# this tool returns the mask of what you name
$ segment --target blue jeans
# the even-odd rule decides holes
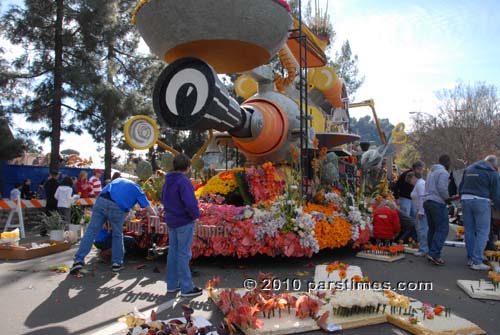
[[[449,225],[448,210],[446,205],[432,200],[428,200],[424,202],[424,208],[428,223],[428,244],[429,250],[428,255],[436,259],[441,258],[441,252],[449,232]]]
[[[467,252],[468,259],[472,260],[474,264],[483,264],[483,254],[489,237],[491,220],[491,211],[490,202],[485,199],[469,199],[467,200],[462,200],[462,204],[463,218],[465,234],[464,238]]]
[[[429,229],[426,215],[424,213],[424,215],[417,219],[416,222],[416,226],[417,238],[419,245],[419,252],[425,253],[426,255],[429,251],[428,242],[428,231]]]
[[[112,264],[122,264],[124,256],[123,231],[123,226],[126,214],[117,204],[110,200],[100,197],[98,197],[93,207],[91,219],[86,231],[82,239],[78,250],[74,258],[74,262],[80,262],[84,263],[84,259],[90,251],[94,241],[106,220],[110,221],[112,229]]]
[[[402,212],[406,215],[414,219],[416,218],[416,211],[413,205],[413,203],[411,199],[403,198],[405,197],[401,197],[397,200],[399,200],[400,210]]]
[[[194,222],[175,228],[168,227],[168,232],[169,246],[167,260],[167,271],[166,275],[167,289],[172,290],[180,287],[182,293],[187,293],[193,290],[194,286],[189,265],[192,255],[192,245],[194,233]]]

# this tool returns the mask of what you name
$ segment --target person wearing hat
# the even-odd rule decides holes
[[[102,186],[101,181],[100,179],[103,173],[103,170],[99,169],[95,169],[94,171],[94,175],[90,178],[89,182],[92,188],[91,193],[92,197],[96,197],[100,194],[102,190]]]

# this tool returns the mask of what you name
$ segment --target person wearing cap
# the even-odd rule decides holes
[[[102,227],[107,220],[110,222],[112,230],[112,272],[119,272],[124,268],[123,263],[124,253],[123,230],[123,225],[128,212],[138,203],[142,208],[146,208],[150,215],[157,216],[156,210],[150,204],[146,196],[140,186],[129,180],[122,178],[117,178],[105,187],[97,198],[93,207],[91,219],[86,232],[82,239],[78,250],[74,257],[74,263],[69,274],[78,274],[85,264],[84,260],[90,251],[95,240]]]
[[[103,173],[103,170],[99,169],[95,169],[94,171],[94,175],[90,178],[89,182],[91,186],[91,193],[92,197],[96,197],[101,193],[102,189],[101,179],[100,179]]]

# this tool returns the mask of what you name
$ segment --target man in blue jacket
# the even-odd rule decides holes
[[[465,169],[463,177],[459,187],[459,192],[461,196],[465,235],[465,241],[468,259],[468,264],[472,270],[490,270],[489,266],[483,263],[483,253],[487,243],[490,230],[491,218],[491,209],[490,200],[493,202],[496,208],[500,208],[500,187],[498,169],[498,160],[496,156],[490,155],[483,161],[476,162]]]
[[[114,180],[105,187],[97,198],[92,210],[92,216],[86,232],[82,239],[78,250],[74,257],[74,263],[69,274],[77,274],[84,266],[84,261],[105,221],[108,220],[112,228],[112,272],[119,272],[124,268],[123,263],[124,253],[123,230],[123,226],[126,216],[132,207],[139,203],[140,206],[147,209],[150,215],[156,216],[156,210],[152,208],[143,191],[138,185],[131,181],[123,178],[119,178]]]
[[[428,260],[437,265],[444,265],[444,261],[441,257],[441,253],[449,231],[449,224],[448,211],[446,203],[449,198],[448,190],[449,178],[449,169],[451,165],[451,161],[449,155],[443,155],[439,157],[439,164],[433,165],[426,181],[423,207],[428,221],[428,243],[429,251],[427,256]]]
[[[194,221],[200,217],[198,202],[194,193],[194,188],[190,180],[186,175],[190,172],[191,164],[190,160],[187,156],[180,154],[175,157],[173,161],[174,171],[170,172],[166,175],[162,193],[162,202],[164,207],[166,224],[168,229],[169,243],[169,247],[167,259],[167,273],[166,277],[168,293],[173,293],[181,290],[181,297],[189,297],[198,295],[202,293],[202,289],[194,286],[189,265],[192,255],[192,245],[194,233]]]

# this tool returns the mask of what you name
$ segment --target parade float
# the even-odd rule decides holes
[[[199,1],[167,1],[151,0],[140,2],[133,14],[133,22],[152,52],[169,64],[158,77],[153,95],[156,120],[142,115],[131,118],[125,126],[124,133],[128,144],[134,149],[147,149],[157,145],[166,150],[164,157],[179,152],[159,140],[160,129],[168,128],[209,133],[207,142],[191,160],[196,167],[220,146],[232,147],[247,158],[244,166],[219,172],[209,180],[194,182],[201,212],[193,244],[193,258],[218,255],[244,257],[258,255],[296,257],[311,256],[321,250],[350,246],[359,247],[368,241],[372,230],[370,210],[373,202],[382,202],[388,195],[388,181],[382,177],[368,200],[360,190],[362,169],[351,144],[360,138],[349,132],[349,101],[345,85],[332,66],[327,65],[325,53],[328,44],[292,15],[286,1],[270,0],[246,1],[240,0],[206,1],[201,6]],[[145,186],[151,199],[158,201],[163,177],[153,176],[150,171]],[[234,84],[235,93],[244,101],[240,104],[232,97],[220,79],[220,74],[238,74]],[[375,153],[375,166],[381,161],[380,155]],[[145,215],[137,212],[138,220],[145,220]],[[277,55],[278,64],[270,62]],[[366,162],[372,164],[374,160],[370,158]]]

